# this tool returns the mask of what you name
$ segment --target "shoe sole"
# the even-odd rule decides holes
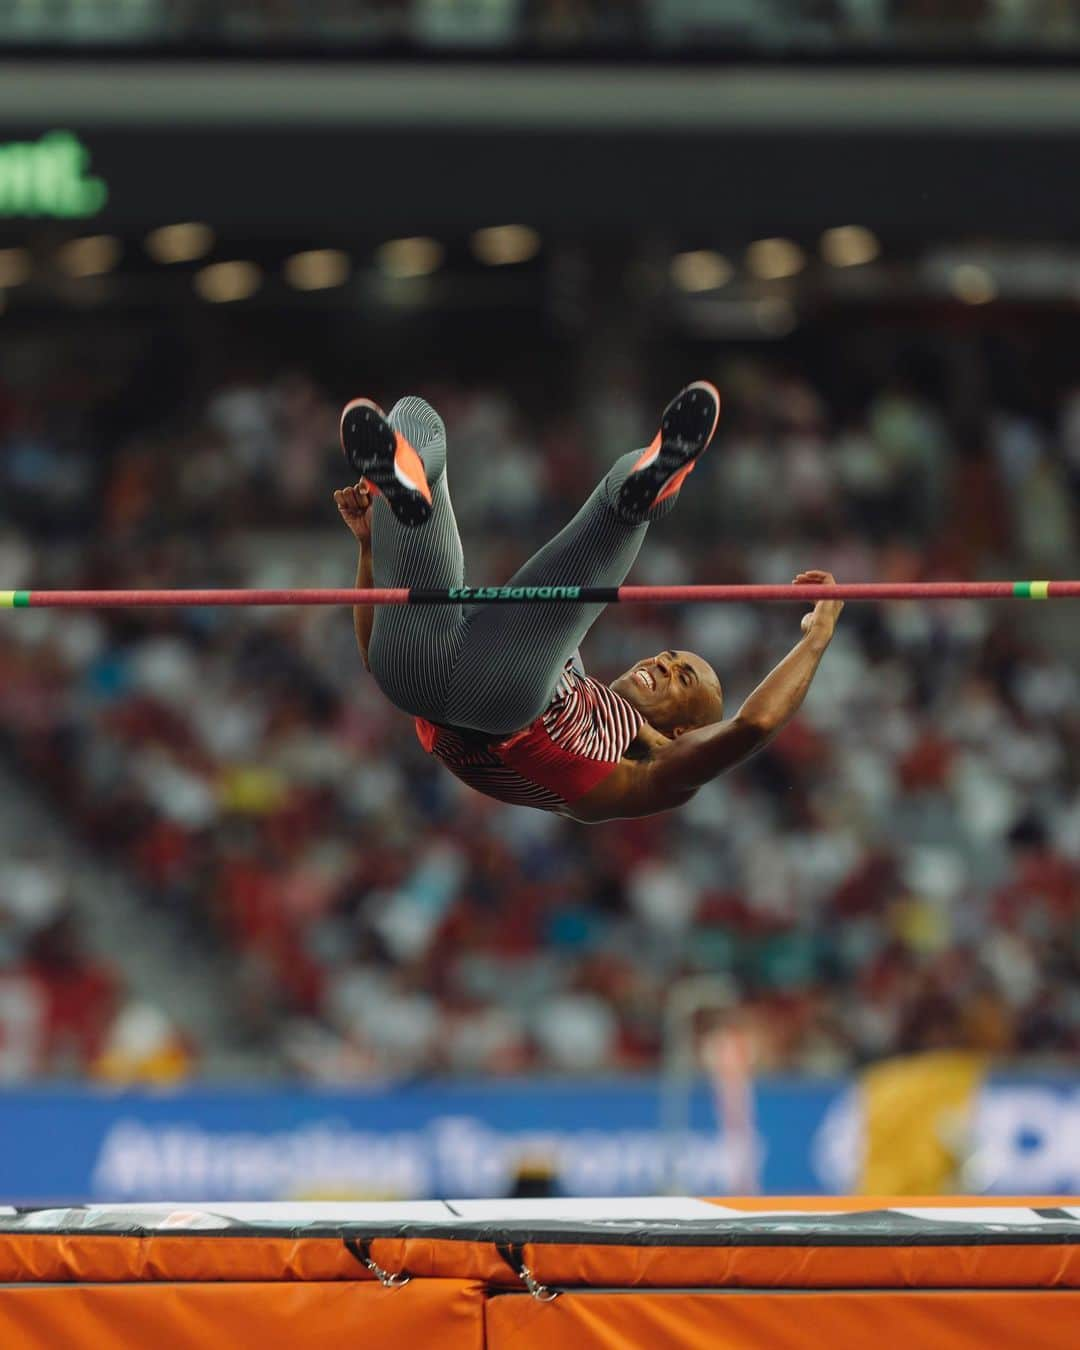
[[[367,399],[355,399],[345,406],[341,416],[340,436],[343,453],[351,468],[367,480],[374,490],[384,498],[398,521],[409,528],[425,523],[431,514],[432,506],[430,489],[419,454],[404,436],[393,428],[378,405]]]
[[[676,492],[712,439],[719,419],[720,397],[714,386],[707,381],[698,381],[688,386],[668,405],[662,416],[660,430],[652,443],[643,453],[620,489],[618,506],[630,515],[641,516]]]

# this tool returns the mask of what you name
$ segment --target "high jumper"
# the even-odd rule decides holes
[[[577,649],[605,605],[570,599],[540,606],[471,604],[419,606],[355,606],[355,633],[365,664],[390,702],[413,717],[422,746],[466,784],[501,801],[548,810],[586,822],[648,815],[684,804],[706,783],[746,760],[770,741],[800,707],[834,632],[843,602],[822,597],[802,620],[801,639],[726,721],[722,686],[713,666],[694,652],[666,650],[638,662],[607,687],[585,673]],[[334,493],[340,514],[360,546],[357,588],[465,588],[463,551],[447,485],[445,427],[438,413],[419,397],[407,396],[386,415],[371,399],[355,399],[342,410],[342,451],[360,480]],[[570,523],[523,566],[508,583],[509,588],[618,587],[631,568],[651,523],[667,514],[716,429],[720,399],[711,383],[691,383],[665,408],[657,435],[648,447],[627,453],[614,464]],[[819,588],[836,584],[826,571],[806,571],[794,583]]]

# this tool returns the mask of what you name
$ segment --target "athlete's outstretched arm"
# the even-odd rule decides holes
[[[822,657],[832,638],[843,603],[823,600],[802,620],[803,638],[746,699],[733,719],[718,725],[688,732],[659,748],[646,766],[654,794],[673,805],[681,803],[707,782],[741,762],[765,746],[795,714],[803,702]],[[799,574],[795,584],[836,584],[829,573],[816,571]]]
[[[354,485],[334,492],[334,500],[345,523],[358,542],[359,550],[357,573],[355,585],[359,590],[373,587],[373,562],[370,521],[371,495],[364,479]],[[374,608],[370,606],[355,606],[353,613],[356,639],[365,667],[370,670],[368,651],[374,618]]]
[[[822,601],[802,620],[803,638],[748,697],[732,719],[715,725],[690,731],[654,747],[646,761],[625,761],[588,799],[588,807],[609,816],[634,816],[663,811],[686,803],[701,786],[739,764],[765,746],[793,716],[802,704],[834,631],[843,602]],[[799,574],[796,584],[835,584],[832,575],[817,571]]]

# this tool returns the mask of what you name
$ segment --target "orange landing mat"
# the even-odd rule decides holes
[[[656,1200],[465,1201],[400,1204],[101,1206],[0,1213],[0,1345],[4,1350],[238,1347],[297,1350],[345,1343],[464,1350],[623,1350],[628,1347],[729,1350],[856,1350],[984,1350],[1073,1350],[1080,1345],[1080,1200],[1053,1198],[974,1202],[958,1200]]]

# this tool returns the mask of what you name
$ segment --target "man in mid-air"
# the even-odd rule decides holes
[[[362,656],[384,694],[414,719],[421,744],[466,784],[504,802],[546,809],[586,822],[647,815],[682,805],[704,784],[735,766],[767,744],[800,707],[837,623],[842,602],[821,600],[802,620],[802,638],[729,719],[724,721],[722,688],[713,667],[693,652],[667,650],[639,662],[607,687],[585,674],[576,650],[604,605],[562,601],[533,604],[356,607],[353,620]],[[459,588],[464,585],[463,552],[447,486],[445,428],[439,415],[422,399],[410,396],[400,400],[387,417],[371,400],[353,399],[341,414],[343,454],[361,480],[335,493],[337,507],[360,546],[357,587]],[[631,568],[650,524],[667,513],[715,430],[721,404],[713,385],[696,381],[666,407],[653,443],[618,459],[571,522],[520,569],[509,586],[619,586]],[[829,573],[809,570],[794,578],[797,584],[835,584]]]

